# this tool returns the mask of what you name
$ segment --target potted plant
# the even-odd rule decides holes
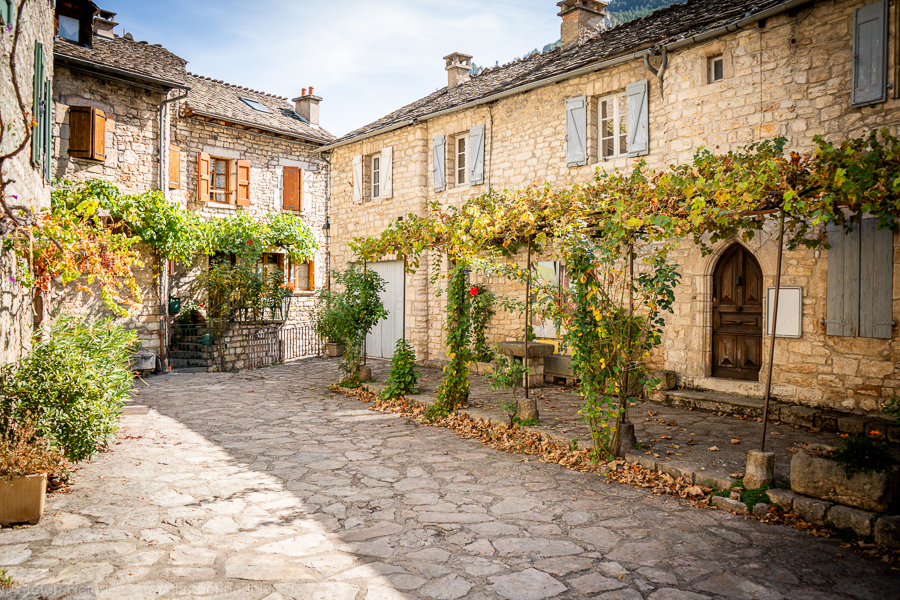
[[[343,355],[344,348],[340,325],[341,321],[340,308],[336,299],[326,293],[319,299],[312,316],[313,327],[317,335],[325,341],[326,354],[330,357],[339,357]]]
[[[62,453],[51,446],[48,440],[37,436],[32,425],[28,422],[20,423],[8,421],[0,438],[0,525],[5,526],[14,523],[25,523],[36,524],[43,514],[48,476],[63,473],[67,465]]]

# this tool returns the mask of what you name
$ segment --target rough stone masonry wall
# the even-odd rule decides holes
[[[34,319],[34,310],[30,288],[22,284],[17,260],[12,252],[3,252],[0,256],[0,363],[11,362],[20,357],[29,347]],[[35,41],[42,43],[45,51],[45,74],[53,79],[52,43],[53,37],[53,10],[49,1],[28,2],[19,25],[19,40],[16,52],[17,70],[15,76],[30,121],[32,107]],[[44,183],[41,172],[31,165],[31,148],[29,143],[20,153],[3,163],[2,178],[8,184],[3,190],[10,205],[27,206],[36,212],[50,205],[50,186]],[[0,34],[0,105],[4,128],[0,153],[6,153],[15,149],[27,135],[6,57],[12,49],[13,33],[3,30]],[[17,12],[21,1],[16,1],[14,8]]]
[[[515,188],[544,180],[559,185],[590,179],[597,168],[630,170],[638,159],[618,158],[601,162],[597,156],[597,100],[603,95],[620,92],[632,81],[649,79],[650,153],[644,158],[653,169],[688,161],[701,145],[723,153],[753,141],[786,135],[789,149],[808,151],[818,133],[833,141],[861,135],[876,127],[889,127],[895,135],[900,131],[896,52],[896,2],[891,7],[890,100],[872,107],[850,108],[853,11],[865,1],[824,3],[795,16],[784,15],[768,19],[764,27],[754,26],[693,47],[670,53],[663,100],[657,79],[637,61],[497,101],[491,108],[478,107],[446,115],[336,149],[332,157],[334,189],[333,205],[335,264],[339,267],[351,259],[345,247],[351,237],[377,235],[394,218],[434,200],[450,206],[487,191],[489,181],[494,188]],[[783,400],[842,409],[875,410],[876,401],[900,389],[896,366],[900,359],[900,345],[896,328],[893,340],[826,337],[819,324],[824,315],[827,249],[786,251],[784,285],[803,286],[803,339],[777,342],[774,392]],[[684,243],[677,254],[683,276],[663,348],[653,361],[677,371],[683,383],[755,395],[761,394],[760,384],[710,379],[712,258],[702,256],[698,249]],[[453,136],[485,123],[485,185],[456,187],[449,177],[447,192],[433,192],[431,139],[439,135]],[[352,203],[351,158],[388,146],[394,146],[394,198],[360,205]],[[407,325],[421,358],[442,359],[444,300],[436,296],[437,288],[420,275],[414,296],[427,307],[427,318]],[[566,167],[564,100],[582,95],[589,96],[589,165]],[[762,266],[766,287],[773,285],[776,244],[767,230],[748,244]],[[900,321],[900,251],[895,233],[894,274],[894,319]],[[725,65],[725,80],[707,83],[707,58],[722,54]],[[521,325],[516,319],[503,317],[491,325],[494,338],[506,337],[496,326],[510,326],[507,337],[521,337]],[[495,291],[512,291],[510,285],[494,281]],[[719,244],[715,257],[728,246]]]
[[[239,211],[245,211],[262,220],[282,212],[282,175],[284,166],[299,166],[305,170],[302,211],[288,211],[301,217],[312,230],[319,244],[319,249],[315,256],[315,288],[320,291],[326,284],[326,240],[322,228],[325,221],[329,183],[328,164],[316,153],[314,145],[293,140],[277,138],[180,115],[175,124],[172,143],[181,149],[180,188],[168,191],[172,200],[195,211],[204,219],[228,217]],[[197,201],[198,155],[201,151],[220,158],[249,160],[251,164],[250,185],[250,206],[246,207]],[[296,292],[291,302],[289,321],[308,321],[315,301],[316,292]],[[187,270],[179,268],[173,281],[171,295],[187,297],[196,293],[191,284],[197,273],[197,268]]]
[[[136,194],[159,189],[159,106],[166,95],[120,82],[112,81],[60,67],[54,81],[54,177],[76,182],[97,179],[113,183],[124,194]],[[160,309],[158,278],[154,273],[155,262],[148,248],[140,246],[140,255],[144,266],[134,269],[135,277],[142,294],[142,301],[136,306],[130,307],[128,317],[118,317],[106,307],[96,287],[88,287],[75,282],[53,290],[52,305],[64,307],[73,314],[96,318],[113,318],[128,328],[136,331],[141,342],[141,350],[159,353]],[[103,110],[107,117],[105,137],[106,159],[100,162],[70,157],[68,153],[70,136],[69,111],[70,106],[89,106]]]

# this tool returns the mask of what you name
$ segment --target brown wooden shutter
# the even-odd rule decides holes
[[[308,264],[308,272],[309,290],[315,290],[315,261],[310,260]]]
[[[302,185],[301,170],[297,167],[286,167],[283,168],[283,210],[300,210],[301,186]]]
[[[105,146],[106,116],[103,111],[96,109],[92,109],[93,134],[92,155],[92,159],[100,161],[104,161],[106,157]]]
[[[237,189],[236,204],[240,206],[248,206],[251,204],[250,197],[250,161],[244,160],[237,160]]]
[[[301,168],[299,171],[299,191],[298,206],[298,210],[303,211],[304,209],[304,193],[305,175],[305,171]]]
[[[90,158],[92,155],[92,141],[93,137],[91,131],[92,121],[92,109],[89,107],[73,106],[69,108],[69,127],[70,131],[69,148],[69,155],[76,158]]]
[[[210,202],[210,155],[201,151],[198,155],[198,201],[205,202]]]
[[[169,146],[168,163],[168,185],[170,189],[177,189],[181,187],[180,182],[181,153],[179,148],[174,146]]]

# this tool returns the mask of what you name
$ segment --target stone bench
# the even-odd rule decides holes
[[[528,384],[529,388],[543,387],[544,383],[545,363],[545,358],[551,356],[554,352],[554,346],[551,344],[536,342],[529,342],[527,349],[527,356],[525,356],[525,345],[523,341],[513,341],[511,342],[502,342],[497,345],[500,353],[509,356],[518,358],[524,361],[525,366],[530,369],[528,376]]]

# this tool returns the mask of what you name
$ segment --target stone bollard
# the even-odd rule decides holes
[[[765,484],[771,484],[774,478],[774,453],[752,450],[748,452],[745,476],[743,480],[744,489],[755,489],[759,488]]]
[[[371,368],[365,365],[359,367],[357,375],[359,382],[369,382],[372,378]]]
[[[517,417],[521,420],[526,421],[534,419],[539,419],[539,415],[536,398],[522,398],[517,401],[518,408],[517,409]]]

